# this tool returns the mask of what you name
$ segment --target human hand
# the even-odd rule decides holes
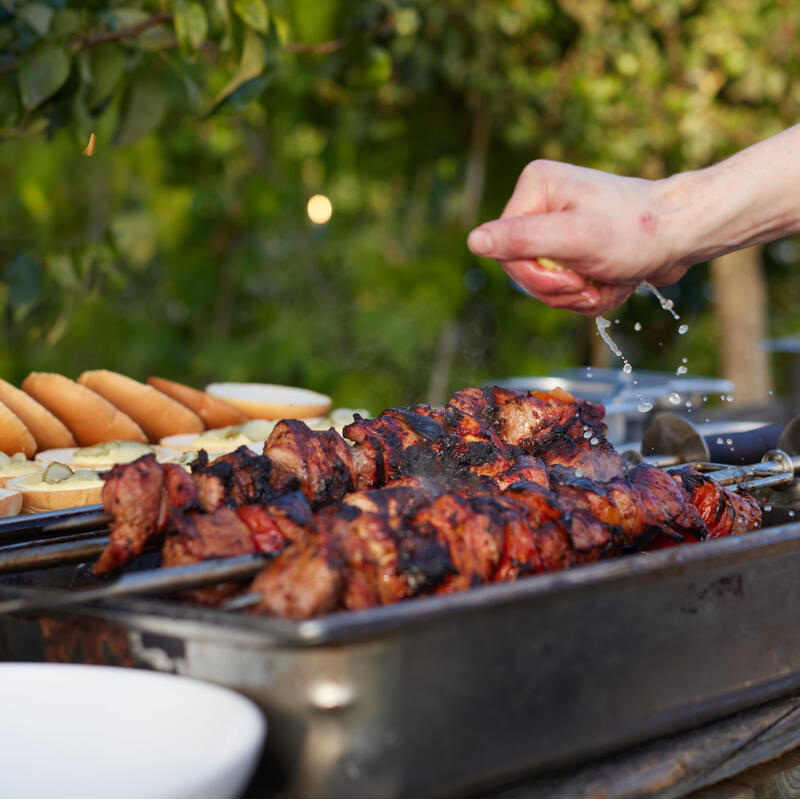
[[[680,240],[672,213],[674,198],[665,181],[653,181],[624,177],[562,163],[539,160],[526,166],[500,219],[484,223],[470,233],[467,242],[473,254],[496,258],[512,278],[534,296],[551,306],[567,308],[593,317],[625,301],[643,279],[658,285],[671,284],[680,279],[688,268],[674,242]],[[544,268],[537,257],[555,260],[567,269]]]

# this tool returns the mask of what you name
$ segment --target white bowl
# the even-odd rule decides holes
[[[240,795],[255,770],[264,742],[267,724],[258,706],[235,692],[202,681],[144,670],[69,664],[32,664],[0,663],[0,797],[234,797]]]

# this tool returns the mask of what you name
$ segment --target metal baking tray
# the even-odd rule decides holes
[[[83,607],[0,617],[0,660],[75,661],[156,669],[209,680],[240,690],[260,704],[269,719],[268,743],[256,785],[258,793],[294,796],[377,796],[442,795],[482,791],[698,724],[800,688],[800,524],[792,523],[737,537],[625,557],[448,596],[425,598],[358,612],[345,612],[301,622],[251,616],[154,599],[118,599]],[[38,584],[81,586],[87,579],[87,564],[3,577],[18,585],[0,587],[0,597],[19,591],[33,573]]]

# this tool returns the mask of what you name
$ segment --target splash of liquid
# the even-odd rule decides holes
[[[598,333],[603,340],[615,355],[623,360],[623,372],[630,375],[633,371],[633,368],[629,361],[625,358],[621,350],[609,334],[607,330],[611,325],[610,321],[600,315],[595,317],[595,321]],[[645,413],[653,409],[653,404],[646,400],[640,392],[636,392],[640,402],[637,408],[640,413]]]
[[[646,281],[642,281],[639,285],[639,288],[643,288],[651,292],[658,300],[662,308],[670,313],[676,321],[681,317],[674,311],[674,302],[666,297],[652,284]]]
[[[601,315],[594,318],[599,335],[617,357],[625,359],[620,349],[608,333],[607,330],[610,326],[611,322]]]

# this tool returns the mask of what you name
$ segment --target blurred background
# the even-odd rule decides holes
[[[152,373],[201,387],[211,380],[248,380],[301,385],[333,395],[335,404],[373,409],[421,401],[440,403],[454,390],[505,375],[543,375],[563,367],[621,366],[599,342],[592,321],[547,307],[521,294],[495,263],[475,259],[464,247],[472,225],[499,215],[524,164],[541,156],[651,179],[704,166],[800,120],[800,4],[789,0],[396,0],[249,0],[84,2],[0,0],[0,375],[17,384],[33,369],[75,376],[85,369],[110,368],[142,380]],[[689,330],[685,335],[651,295],[636,296],[611,315],[612,334],[635,367],[732,377],[738,401],[752,405],[791,391],[791,355],[766,352],[761,340],[800,335],[800,244],[786,240],[699,268],[666,292]]]

